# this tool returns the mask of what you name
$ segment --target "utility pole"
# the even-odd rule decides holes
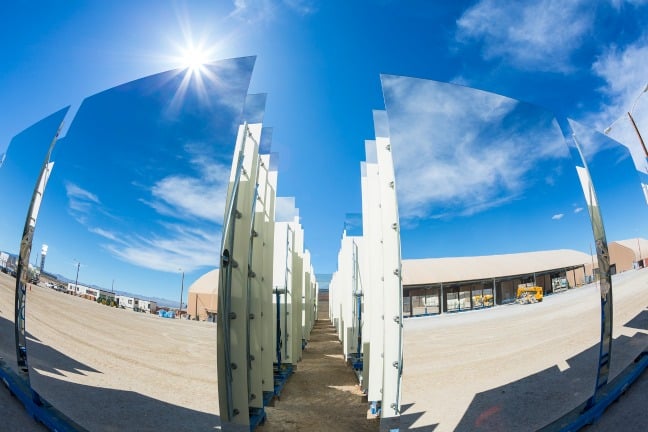
[[[78,277],[80,265],[80,262],[77,261],[77,269],[75,283],[75,295],[77,291],[78,293]]]
[[[182,271],[181,286],[180,304],[179,311],[179,316],[181,316],[182,309],[183,303],[183,298],[184,280],[184,271]],[[183,269],[178,269],[181,270]]]

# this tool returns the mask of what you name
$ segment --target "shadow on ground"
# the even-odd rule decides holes
[[[41,343],[41,342],[27,331],[27,339],[28,361],[34,364],[38,364],[41,369],[52,374],[62,375],[62,372],[75,373],[92,372],[99,373],[101,372],[72,358],[61,352]],[[2,344],[0,351],[8,365],[14,370],[16,365],[14,326],[14,322],[0,316],[0,340]]]
[[[32,369],[30,375],[33,381],[37,381],[39,392],[58,410],[90,431],[107,432],[118,432],[134,430],[141,431],[209,431],[220,428],[220,419],[218,415],[201,412],[164,402],[135,392],[82,385],[44,375]],[[28,334],[28,352],[30,359],[44,371],[63,377],[64,373],[79,374],[86,372],[101,372],[39,342]],[[0,316],[0,339],[6,362],[15,368],[15,351],[13,322]],[[41,430],[40,426],[24,415],[20,430]],[[175,392],[174,388],[165,388],[164,376],[160,376],[158,384],[162,390],[170,393]],[[10,393],[5,389],[0,387],[0,391]]]
[[[567,360],[568,368],[561,370],[555,366],[513,382],[476,394],[455,430],[460,431],[535,431],[556,420],[587,400],[594,392],[596,368],[600,346],[597,344]],[[623,335],[613,340],[612,363],[609,382],[626,367],[631,364],[640,353],[648,348],[648,336],[644,333],[636,333],[631,337]],[[404,405],[401,420],[401,430],[423,432],[434,431],[439,424],[416,427],[412,426],[426,413],[418,410],[415,404]],[[648,309],[639,313],[623,326],[629,328],[643,330],[648,330]],[[585,376],[584,371],[592,372]]]

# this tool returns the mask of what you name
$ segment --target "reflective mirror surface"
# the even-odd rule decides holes
[[[0,356],[10,368],[17,371],[14,317],[15,319],[15,295],[19,248],[29,206],[48,149],[52,141],[56,138],[57,132],[68,110],[65,108],[40,121],[13,138],[10,144],[5,161],[0,170],[0,182],[3,186],[2,203],[2,221],[0,232]],[[27,330],[24,335],[32,344],[39,344],[38,340]],[[32,270],[27,272],[27,279],[33,279],[36,273]]]
[[[593,283],[592,231],[586,203],[572,156],[555,116],[546,110],[494,94],[455,85],[404,77],[382,76],[382,80],[395,170],[401,233],[404,312],[404,365],[401,425],[414,428],[438,426],[435,430],[536,430],[582,404],[593,394],[597,370],[600,332],[600,297],[597,285]]]
[[[637,356],[648,347],[648,273],[645,269],[648,255],[648,208],[643,194],[640,167],[633,160],[633,156],[627,147],[570,119],[569,124],[574,134],[574,138],[583,149],[583,154],[591,175],[607,236],[610,261],[610,270],[613,290],[612,327],[612,342],[610,372],[610,381],[619,375],[624,369],[632,364]]]
[[[216,296],[217,285],[207,276],[217,265],[224,206],[238,128],[242,120],[254,57],[228,60],[204,66],[199,73],[181,69],[146,77],[102,92],[83,100],[65,137],[59,140],[52,158],[56,163],[48,184],[36,230],[31,261],[40,272],[40,279],[28,293],[26,327],[36,343],[28,342],[31,381],[34,390],[75,421],[89,430],[177,430],[190,422],[197,430],[207,430],[219,424],[216,373],[216,332],[212,309],[187,316],[188,293]],[[262,116],[264,98],[248,109],[247,115]],[[29,155],[41,163],[44,150]],[[24,219],[25,206],[15,209]],[[210,303],[201,297],[201,305]]]

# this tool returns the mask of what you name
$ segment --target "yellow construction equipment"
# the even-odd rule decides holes
[[[477,295],[473,296],[473,303],[474,307],[489,307],[493,306],[493,302],[494,298],[493,295],[489,294],[484,294],[486,295]]]
[[[516,302],[522,304],[535,303],[543,301],[543,288],[538,286],[534,286],[531,284],[519,284],[517,291]]]

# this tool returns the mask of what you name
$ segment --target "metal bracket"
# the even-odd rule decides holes
[[[396,403],[392,403],[390,406],[396,413],[400,415],[401,413]]]

